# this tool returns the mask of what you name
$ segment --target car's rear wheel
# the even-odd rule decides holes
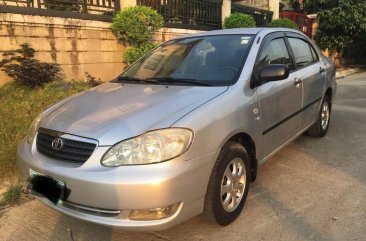
[[[315,137],[322,137],[326,134],[329,127],[330,118],[331,112],[331,106],[330,97],[327,95],[325,95],[319,112],[318,115],[317,119],[311,127],[307,130],[307,134],[310,136]]]
[[[250,183],[250,163],[248,154],[243,146],[234,142],[228,142],[222,149],[212,171],[206,195],[205,202],[204,215],[211,221],[223,225],[227,225],[235,220],[240,215],[247,197]]]

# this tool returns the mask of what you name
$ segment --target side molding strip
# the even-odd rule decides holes
[[[299,110],[285,118],[269,128],[265,130],[262,134],[263,135],[267,134],[269,132],[282,124],[287,121],[294,117],[308,108],[314,104],[321,100],[321,97],[318,98],[305,106]]]

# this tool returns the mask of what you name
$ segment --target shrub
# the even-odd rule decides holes
[[[124,60],[127,65],[130,65],[144,55],[157,46],[158,45],[152,42],[148,42],[137,47],[131,47],[127,48],[124,54]]]
[[[271,27],[278,27],[289,28],[298,30],[298,27],[296,23],[290,19],[284,18],[280,18],[282,19],[276,19],[271,22],[268,26]]]
[[[116,35],[119,40],[125,43],[137,46],[147,42],[151,39],[154,32],[159,30],[163,25],[163,17],[154,10],[148,7],[144,6],[133,6],[135,7],[130,7],[116,14],[113,19],[112,26],[112,30]]]
[[[92,87],[94,87],[102,84],[101,78],[98,78],[94,76],[88,72],[85,72],[86,78],[86,83]]]
[[[225,18],[224,23],[224,27],[225,29],[234,28],[256,27],[256,24],[253,17],[249,15],[241,13],[234,13],[229,16],[230,17]]]
[[[35,50],[26,43],[20,44],[21,48],[13,51],[7,51],[3,53],[4,59],[0,62],[0,66],[4,72],[15,80],[15,82],[33,87],[38,87],[48,82],[61,79],[61,70],[58,64],[41,62],[34,58]]]

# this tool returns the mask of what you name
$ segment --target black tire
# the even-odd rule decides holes
[[[213,168],[210,178],[205,199],[204,214],[208,220],[223,226],[227,225],[234,221],[240,214],[242,210],[248,194],[251,177],[250,160],[246,150],[243,146],[235,142],[230,141],[223,147]],[[236,207],[230,211],[225,210],[222,200],[223,197],[230,199],[230,203],[234,203],[231,194],[227,194],[221,195],[221,188],[224,182],[230,186],[228,179],[224,177],[226,169],[232,167],[234,161],[241,165],[240,163],[243,163],[245,168],[245,177],[242,176],[241,180],[245,180],[244,191],[242,192],[238,191],[240,188],[236,190],[235,198],[242,193],[241,198]],[[243,169],[238,168],[238,173],[244,173]],[[237,181],[233,181],[233,183],[239,183],[238,179]],[[231,184],[231,188],[236,185]]]
[[[324,137],[326,134],[328,130],[330,121],[331,111],[331,106],[330,97],[327,95],[325,95],[323,99],[323,101],[317,117],[317,119],[312,126],[308,129],[306,133],[308,136],[315,137]],[[322,119],[323,109],[326,104],[328,107],[329,113],[328,120],[326,126],[322,125]]]

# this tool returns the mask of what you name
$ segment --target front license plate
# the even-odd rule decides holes
[[[42,174],[32,170],[30,170],[30,188],[32,193],[39,194],[45,197],[55,204],[58,203],[62,203],[63,200],[65,200],[66,188],[66,186],[64,182],[57,180],[53,179],[52,177],[46,176]]]

